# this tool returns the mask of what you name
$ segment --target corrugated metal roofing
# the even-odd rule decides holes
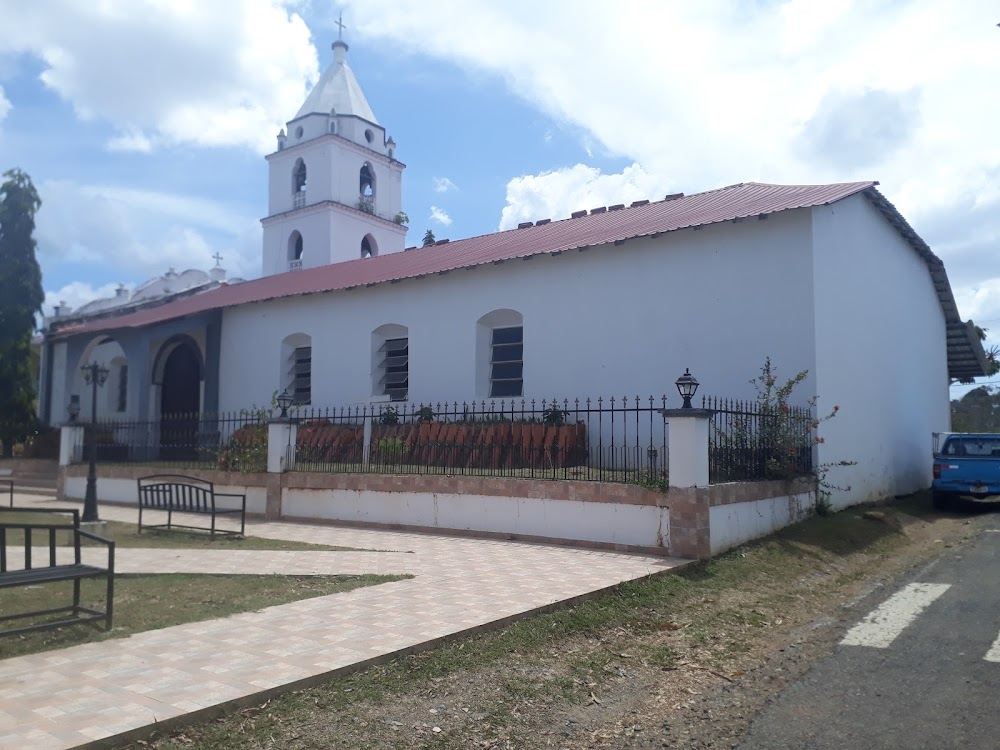
[[[215,309],[304,294],[342,290],[397,281],[540,254],[556,254],[568,250],[629,240],[699,226],[832,203],[868,189],[877,195],[874,181],[819,185],[780,185],[745,183],[692,195],[639,205],[454,241],[446,244],[285,273],[216,289],[118,316],[77,321],[53,322],[52,335],[60,336],[140,327]]]

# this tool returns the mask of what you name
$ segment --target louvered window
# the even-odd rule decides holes
[[[386,340],[379,350],[382,356],[380,366],[381,377],[379,383],[382,394],[390,396],[391,400],[396,401],[406,400],[408,393],[408,338],[393,338]]]
[[[291,380],[292,386],[293,403],[297,405],[309,404],[311,400],[311,346],[295,348],[292,355],[292,376]]]
[[[494,328],[492,332],[490,370],[490,398],[519,397],[523,392],[523,326]]]

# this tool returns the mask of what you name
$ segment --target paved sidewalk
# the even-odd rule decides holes
[[[237,550],[146,548],[117,547],[115,553],[115,571],[119,574],[199,574],[232,575],[294,575],[298,576],[382,574],[389,575],[415,574],[416,555],[400,552]],[[86,547],[81,550],[82,563],[104,567],[107,563],[108,554],[106,547]],[[15,570],[24,567],[23,547],[7,547],[7,557],[10,569]],[[73,562],[73,547],[65,547],[58,550],[57,563],[66,564]],[[32,556],[35,561],[48,561],[48,547],[33,547]]]
[[[367,549],[396,550],[413,554],[377,552],[296,552],[291,555],[353,556],[374,565],[405,560],[406,570],[367,568],[358,572],[409,572],[416,578],[286,604],[222,619],[165,628],[118,639],[0,661],[0,749],[72,748],[177,716],[323,674],[634,579],[684,565],[677,559],[478,539],[257,521],[248,523],[248,535]],[[101,506],[102,518],[135,521],[135,509]],[[58,507],[56,502],[22,495],[18,503]],[[273,555],[282,553],[239,551],[240,555]]]

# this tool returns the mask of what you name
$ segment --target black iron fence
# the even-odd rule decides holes
[[[302,408],[294,413],[298,426],[293,467],[299,471],[437,474],[560,479],[665,484],[667,464],[666,427],[660,411],[666,407],[666,396],[557,400],[509,400],[398,405],[389,403],[338,408]],[[291,451],[286,464],[292,465]]]
[[[665,488],[668,482],[668,432],[661,410],[667,408],[666,396],[549,400],[508,400],[422,404],[375,404],[330,408],[299,407],[290,414],[297,424],[296,446],[286,445],[286,468],[298,471],[360,473],[398,473],[565,479],[626,483]],[[75,461],[89,461],[91,445],[102,464],[144,464],[165,468],[200,468],[250,472],[267,470],[269,410],[243,410],[231,413],[170,415],[157,420],[105,420],[85,427],[83,442],[71,451]],[[814,420],[808,407],[770,407],[757,402],[703,397],[701,407],[714,410],[709,437],[709,479],[711,483],[786,478],[809,473],[813,469]]]
[[[159,420],[140,420],[136,419],[100,420],[94,425],[84,424],[82,444],[74,447],[72,454],[74,461],[88,462],[93,447],[97,461],[103,464],[144,464],[165,468],[199,468],[241,471],[266,471],[267,435],[266,420],[271,414],[258,410],[244,410],[239,412],[166,415]]]
[[[809,408],[796,406],[764,404],[760,402],[704,397],[701,407],[715,411],[710,425],[709,446],[709,483],[792,478],[810,473],[813,468],[813,450],[815,439],[815,420]]]

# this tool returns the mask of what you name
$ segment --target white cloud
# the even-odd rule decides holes
[[[106,298],[114,296],[117,285],[113,283],[95,287],[85,282],[73,282],[57,290],[50,290],[45,292],[45,300],[43,304],[43,314],[49,318],[53,313],[53,307],[64,302],[71,310],[75,310],[87,303],[97,299]]]
[[[447,177],[433,177],[434,187],[434,192],[443,193],[453,190],[458,190],[457,185],[452,180]]]
[[[581,164],[565,169],[514,178],[507,184],[506,205],[503,210],[500,225],[500,230],[514,228],[522,221],[535,221],[545,218],[556,219],[565,218],[575,211],[651,198],[661,199],[670,189],[669,181],[658,175],[647,174],[637,162],[619,173],[604,174],[598,169]]]
[[[225,264],[231,275],[254,276],[259,273],[260,227],[255,217],[244,216],[221,203],[175,195],[106,185],[81,185],[66,181],[46,181],[38,186],[42,204],[37,216],[38,256],[43,269],[64,261],[75,262],[113,269],[124,277],[144,280],[162,274],[168,267],[206,269],[215,264],[211,257],[217,249],[225,256]]]
[[[4,120],[12,107],[10,101],[5,98],[3,86],[0,86],[0,121]]]
[[[445,226],[450,226],[453,222],[452,218],[441,208],[431,205],[429,219],[437,222]]]
[[[153,147],[152,141],[143,133],[135,130],[131,130],[120,134],[112,138],[106,143],[107,150],[114,151],[148,153],[152,151]]]
[[[120,134],[107,144],[114,149],[146,150],[159,143],[248,146],[262,152],[273,150],[276,131],[296,113],[318,73],[317,55],[303,20],[293,11],[296,3],[273,0],[232,0],[228,2],[166,2],[162,0],[108,0],[83,4],[74,0],[50,0],[44,3],[6,3],[0,31],[0,53],[26,53],[41,59],[46,67],[40,77],[47,87],[72,104],[79,117],[109,121]]]
[[[452,63],[462,71],[495,76],[514,94],[561,123],[583,130],[583,151],[625,157],[634,163],[622,173],[620,185],[581,166],[511,179],[500,226],[627,199],[630,184],[648,189],[648,199],[670,190],[690,193],[743,181],[808,183],[873,179],[947,263],[959,302],[982,315],[1000,319],[1000,292],[990,280],[999,278],[1000,203],[991,200],[1000,177],[1000,142],[994,132],[1000,119],[1000,98],[985,95],[1000,78],[995,5],[984,0],[956,3],[922,0],[900,3],[797,0],[757,3],[710,0],[694,3],[655,3],[621,0],[610,15],[598,0],[540,3],[531,0],[439,0],[435,3],[401,4],[393,0],[367,0],[350,4],[355,29],[365,37]],[[627,176],[639,168],[648,179],[630,183]]]

